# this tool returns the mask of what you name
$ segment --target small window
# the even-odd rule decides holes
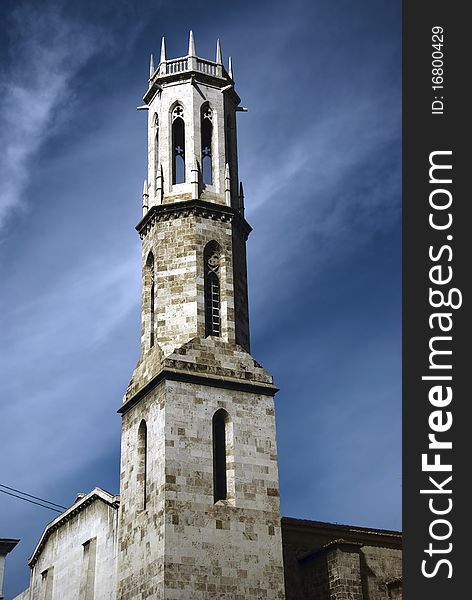
[[[185,183],[185,133],[184,112],[181,104],[174,107],[172,114],[172,137],[173,159],[172,180],[173,184]]]
[[[159,123],[157,113],[155,113],[154,116],[153,126],[154,130],[154,176],[156,181],[159,174],[160,169],[159,156]]]
[[[232,165],[232,147],[233,143],[232,126],[232,122],[229,113],[226,117],[225,138],[225,152],[226,158],[225,162]]]
[[[221,336],[220,293],[220,247],[214,240],[206,245],[204,253],[204,263],[205,277],[204,282],[205,304],[205,336]]]
[[[154,257],[151,251],[147,259],[145,269],[145,279],[144,283],[146,296],[148,294],[148,299],[145,298],[145,302],[148,303],[149,309],[149,346],[154,347],[155,337],[155,276]]]
[[[137,468],[137,477],[138,497],[137,495],[140,510],[145,510],[147,505],[147,427],[146,422],[142,419],[138,430],[137,459],[138,463]]]
[[[202,167],[202,172],[203,184],[212,185],[212,165],[213,155],[212,151],[213,135],[213,115],[212,110],[206,102],[202,107],[201,114],[201,145]]]
[[[214,490],[214,502],[228,499],[227,454],[228,456],[227,439],[227,430],[229,423],[229,415],[224,409],[220,409],[213,415],[213,468]]]

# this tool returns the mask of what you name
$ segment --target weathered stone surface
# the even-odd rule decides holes
[[[191,212],[181,211],[170,220],[157,220],[143,238],[142,348],[144,353],[151,348],[151,333],[165,357],[193,338],[205,336],[204,263],[203,256],[205,245],[215,240],[221,248],[220,286],[221,296],[221,338],[231,344],[236,343],[236,333],[239,343],[249,350],[247,295],[245,264],[244,236],[236,224],[207,217]],[[150,286],[147,279],[146,264],[151,253],[154,258],[154,328],[151,332],[151,309]],[[238,275],[237,296],[235,301],[234,269]],[[236,263],[233,259],[236,251]]]
[[[400,533],[392,531],[283,518],[282,525],[286,595],[287,600],[401,600],[402,557]]]
[[[162,371],[212,378],[213,384],[217,378],[221,384],[232,382],[247,383],[267,387],[267,393],[273,394],[277,390],[273,385],[273,378],[254,358],[241,347],[236,345],[230,345],[218,338],[194,338],[175,350],[169,356],[164,358],[162,352],[158,347],[150,349],[139,361],[136,368],[124,399],[125,404],[134,398],[137,393],[145,388]]]
[[[122,516],[120,520],[120,549],[124,575],[118,597],[125,598],[138,573],[126,565],[141,565],[142,577],[146,582],[144,597],[162,597],[165,588],[165,598],[253,597],[258,598],[283,598],[283,576],[279,504],[278,487],[273,400],[270,396],[244,393],[166,380],[123,416],[122,493]],[[227,500],[213,503],[212,416],[219,407],[225,408],[231,417],[234,439],[234,495]],[[148,424],[149,481],[150,485],[146,513],[137,514],[136,503],[138,483],[135,476],[137,430],[142,419]],[[153,545],[156,555],[162,562],[160,568],[143,549]]]
[[[97,488],[73,504],[70,508],[60,515],[47,526],[29,562],[31,569],[31,582],[27,597],[31,600],[49,600],[61,598],[87,600],[98,598],[105,600],[114,600],[116,591],[116,570],[118,503],[117,497]],[[92,592],[87,593],[85,582],[88,574],[92,575],[93,585]],[[50,580],[50,597],[46,594],[44,581],[49,570]],[[87,555],[86,544],[91,542],[94,546],[93,561]],[[78,595],[82,588],[83,593]]]
[[[220,91],[230,83],[221,66],[215,76],[198,73],[172,77],[158,70],[156,93],[144,96],[149,105],[149,208],[137,228],[142,240],[143,289],[142,304],[142,352],[124,399],[123,418],[117,599],[144,598],[284,598],[284,587],[274,410],[272,377],[249,355],[249,337],[245,243],[250,229],[243,217],[238,190],[235,112],[238,96]],[[205,247],[212,242],[218,250],[219,334],[206,338],[205,277]],[[215,502],[213,417],[218,409],[225,409],[226,497]],[[212,126],[212,183],[195,185],[193,165],[201,159],[201,129],[203,110],[210,110]],[[176,109],[185,122],[185,183],[172,184],[172,126]],[[140,431],[147,431],[145,470],[139,458]]]

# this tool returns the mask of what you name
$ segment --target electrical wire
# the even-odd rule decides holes
[[[58,509],[48,506],[42,504],[17,495],[2,489],[0,489],[0,492],[16,498],[39,506],[53,511],[59,513],[63,512],[62,511]]]
[[[14,488],[0,483],[0,487],[2,487],[9,490],[30,498],[41,501],[41,502],[55,506],[64,510],[68,507],[66,507],[58,504],[30,494]]]
[[[14,497],[31,503],[57,512],[61,512],[66,509],[66,507],[50,501],[44,499],[30,494],[3,484],[0,484],[0,492],[7,494]],[[38,500],[41,502],[36,502],[27,498],[33,498],[34,500]],[[28,496],[26,498],[22,496]],[[57,508],[52,508],[54,507],[59,507]],[[58,510],[59,508],[63,510]],[[51,505],[53,506],[46,506]]]

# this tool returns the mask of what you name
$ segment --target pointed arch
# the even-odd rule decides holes
[[[148,475],[147,470],[147,428],[146,421],[143,419],[140,424],[138,429],[137,452],[137,485],[138,493],[137,495],[138,505],[141,510],[145,510],[147,503],[147,479]]]
[[[186,178],[185,159],[185,130],[184,111],[183,107],[179,102],[173,106],[171,113],[172,141],[172,183],[174,184],[185,183]]]
[[[150,251],[147,258],[145,268],[145,279],[144,283],[145,287],[145,300],[147,305],[146,308],[149,315],[149,347],[153,347],[155,340],[155,267],[154,254]]]
[[[212,422],[213,462],[213,480],[214,502],[221,500],[230,500],[234,495],[234,464],[233,433],[232,422],[228,413],[225,409],[221,408],[214,413]]]
[[[154,177],[156,181],[159,174],[160,163],[159,162],[159,123],[158,114],[154,112],[153,123],[154,147]]]
[[[203,184],[212,185],[213,181],[213,111],[208,102],[204,102],[201,107],[200,123],[201,125],[201,149],[202,171],[202,176]]]
[[[231,115],[227,113],[226,117],[225,136],[225,162],[231,165],[232,159],[232,124]]]
[[[204,251],[204,284],[205,306],[205,336],[215,336],[219,337],[221,334],[221,318],[220,277],[221,248],[217,242],[213,240],[206,245]]]

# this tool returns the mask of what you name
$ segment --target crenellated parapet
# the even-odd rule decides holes
[[[193,34],[190,32],[188,55],[172,59],[167,59],[164,38],[162,42],[160,61],[156,68],[151,55],[149,84],[143,98],[144,104],[139,109],[148,111],[148,176],[144,184],[143,195],[143,216],[153,206],[169,203],[200,199],[233,207],[243,213],[244,209],[244,199],[238,177],[236,125],[236,113],[245,110],[240,105],[241,100],[234,88],[231,59],[227,70],[223,64],[221,46],[218,39],[215,61],[197,56]]]

